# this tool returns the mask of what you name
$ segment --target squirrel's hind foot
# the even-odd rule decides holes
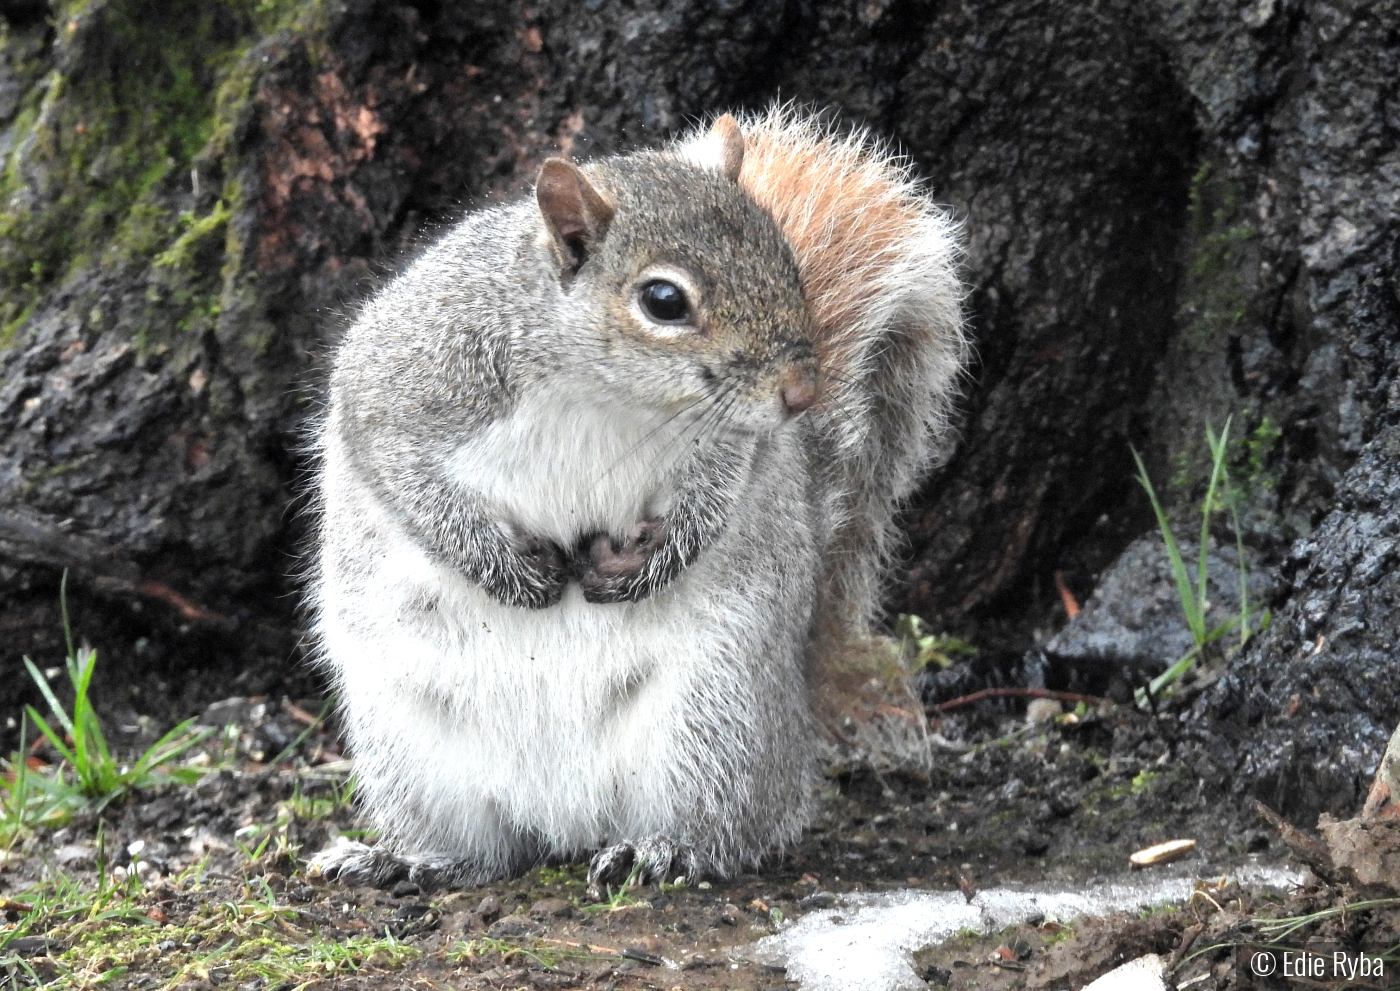
[[[309,863],[308,874],[347,884],[386,888],[405,880],[418,884],[426,892],[441,889],[455,889],[475,886],[493,879],[473,861],[397,854],[382,847],[372,847],[340,836],[333,845],[317,853]]]
[[[308,876],[318,876],[348,884],[384,887],[408,878],[410,867],[406,860],[384,849],[338,837],[333,845],[317,853],[308,864]]]
[[[699,880],[703,872],[702,856],[693,848],[658,834],[632,842],[617,843],[599,850],[590,860],[588,875],[588,891],[591,896],[600,900],[605,897],[607,886],[620,887],[629,883],[645,884]]]

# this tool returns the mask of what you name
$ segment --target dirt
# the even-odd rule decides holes
[[[800,843],[756,874],[686,886],[628,889],[601,903],[586,897],[582,864],[546,865],[521,878],[463,892],[426,892],[406,883],[390,891],[327,884],[306,874],[306,859],[342,831],[362,836],[347,784],[349,769],[331,725],[316,720],[321,701],[230,699],[207,709],[202,721],[224,727],[194,760],[212,767],[197,784],[139,793],[58,828],[38,829],[16,844],[0,865],[0,893],[11,932],[30,941],[0,948],[11,986],[80,987],[99,981],[112,988],[292,987],[329,980],[338,986],[397,987],[424,981],[458,987],[745,988],[786,986],[785,975],[730,953],[854,892],[977,889],[1021,883],[1071,890],[1124,873],[1130,852],[1160,840],[1189,836],[1199,843],[1188,868],[1207,878],[1244,863],[1282,863],[1287,851],[1247,808],[1217,801],[1189,764],[1177,722],[1110,705],[1033,723],[992,703],[932,719],[925,735],[907,710],[891,705],[869,722],[851,723],[827,750],[827,769],[812,825]],[[1052,921],[993,936],[959,938],[917,957],[928,976],[951,987],[1076,987],[1136,952],[1171,953],[1197,919],[1228,928],[1262,907],[1246,893],[1218,890],[1181,911],[1065,927]],[[119,893],[108,928],[94,928],[91,895],[103,885]]]

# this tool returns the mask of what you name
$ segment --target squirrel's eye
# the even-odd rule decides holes
[[[639,301],[642,308],[649,317],[661,323],[680,323],[688,320],[691,314],[690,304],[683,290],[672,282],[661,280],[653,280],[642,286],[639,292]]]

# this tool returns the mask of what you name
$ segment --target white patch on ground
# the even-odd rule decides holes
[[[1103,975],[1085,987],[1082,991],[1164,991],[1165,986],[1162,975],[1165,964],[1157,954],[1147,954],[1122,965]]]
[[[799,981],[802,991],[922,991],[926,986],[913,969],[912,952],[935,945],[963,928],[992,933],[1037,915],[1060,921],[1183,902],[1191,895],[1196,881],[1192,875],[1127,880],[1073,891],[1055,892],[1005,888],[983,890],[969,904],[959,891],[940,892],[920,890],[844,895],[838,907],[813,912],[744,951],[743,956],[757,963],[787,968],[787,979]],[[1234,879],[1250,887],[1291,888],[1303,882],[1300,873],[1272,867],[1246,867],[1230,872]]]

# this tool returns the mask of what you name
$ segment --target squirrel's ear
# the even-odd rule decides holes
[[[614,213],[613,207],[594,187],[578,167],[562,158],[548,158],[542,166],[536,183],[536,198],[541,214],[568,271],[577,272],[606,233]]]
[[[742,168],[745,151],[745,139],[737,122],[731,114],[724,114],[715,121],[710,130],[710,137],[717,142],[720,150],[720,174],[732,182],[737,182]]]

